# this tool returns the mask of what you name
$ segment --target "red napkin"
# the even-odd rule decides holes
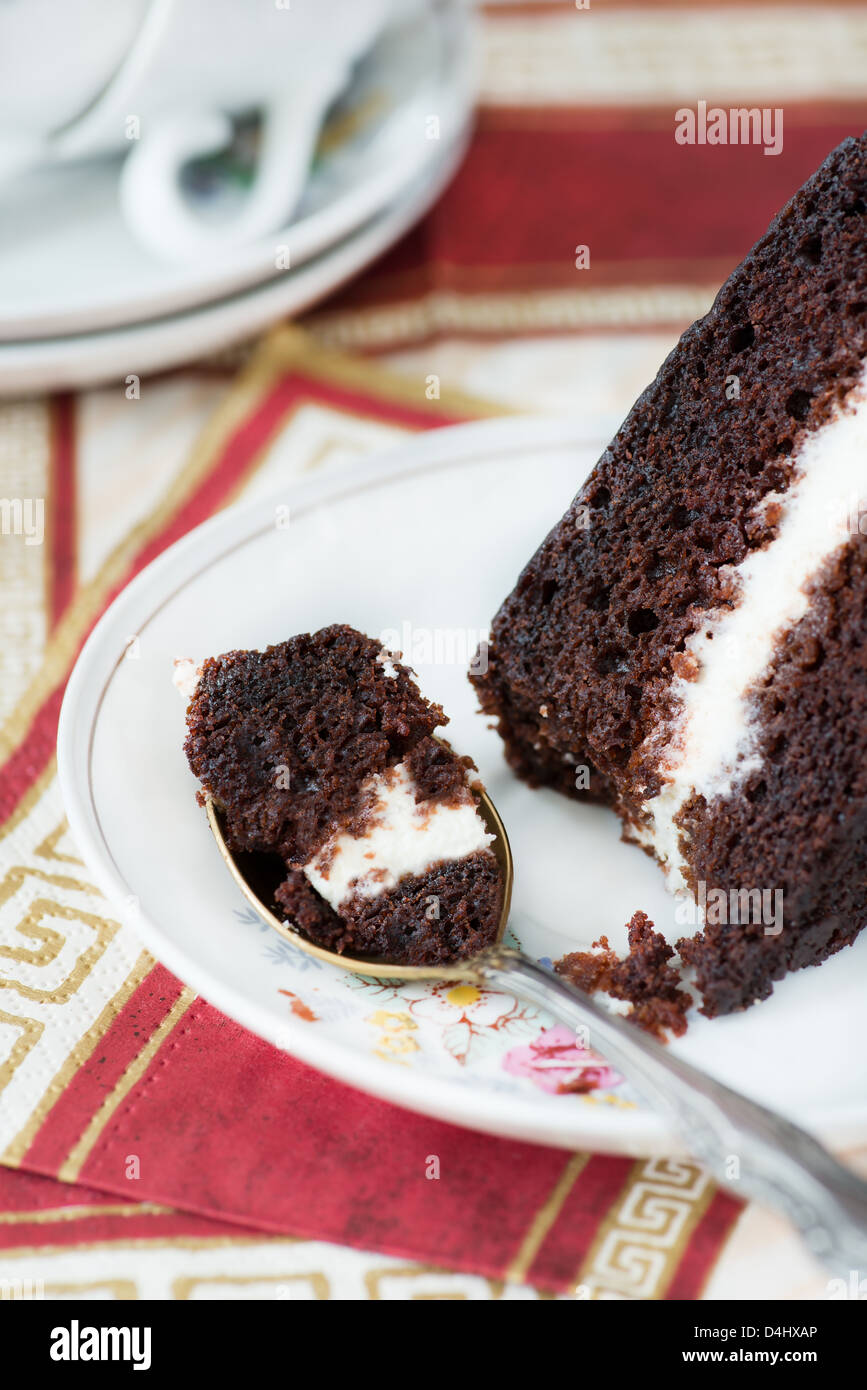
[[[665,1256],[654,1282],[654,1297],[696,1298],[739,1208],[734,1200],[715,1189],[696,1166],[679,1160],[643,1160],[581,1155],[485,1136],[408,1113],[336,1083],[282,1054],[199,1000],[192,1003],[129,1090],[121,1081],[182,996],[182,986],[162,967],[156,967],[128,1000],[95,1051],[58,1100],[21,1161],[29,1171],[53,1175],[69,1170],[68,1156],[109,1095],[124,1092],[75,1173],[87,1187],[70,1187],[68,1200],[92,1205],[94,1191],[183,1209],[188,1215],[164,1216],[156,1236],[234,1223],[261,1231],[331,1241],[499,1279],[521,1279],[559,1292],[611,1274],[644,1244],[642,1211],[655,1203],[651,1247]],[[23,1192],[6,1175],[0,1185],[0,1204],[6,1211],[36,1206],[32,1179],[19,1174]],[[4,1240],[55,1243],[56,1229],[23,1230],[20,1223],[4,1232]],[[133,1227],[99,1226],[100,1238],[129,1238]],[[439,1179],[426,1177],[432,1154],[439,1159]]]

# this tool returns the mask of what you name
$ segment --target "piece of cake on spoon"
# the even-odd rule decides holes
[[[225,839],[233,851],[279,855],[286,873],[275,894],[275,911],[327,950],[412,965],[444,964],[473,954],[496,939],[503,897],[502,872],[491,846],[494,838],[479,812],[478,782],[470,759],[458,755],[437,733],[448,721],[442,709],[423,697],[410,670],[376,641],[346,626],[336,625],[256,651],[236,651],[176,667],[176,683],[188,699],[186,753],[192,771],[223,814]]]

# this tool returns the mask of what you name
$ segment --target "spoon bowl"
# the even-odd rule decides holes
[[[445,966],[416,966],[397,963],[384,958],[358,957],[330,951],[312,942],[288,922],[278,917],[270,905],[274,900],[274,893],[285,874],[285,867],[276,855],[234,852],[226,842],[223,814],[211,798],[206,797],[206,811],[209,825],[223,859],[240,890],[259,917],[294,946],[309,955],[356,974],[388,979],[465,979],[474,977],[475,972],[468,961]],[[501,944],[509,919],[514,871],[512,854],[505,826],[491,799],[484,791],[478,793],[478,811],[494,841],[491,847],[500,868],[503,886],[502,904],[494,945]]]

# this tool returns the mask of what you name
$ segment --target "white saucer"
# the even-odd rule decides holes
[[[275,263],[286,247],[294,269],[339,244],[435,174],[444,148],[454,144],[467,124],[473,100],[475,63],[470,17],[459,0],[450,0],[433,10],[426,5],[400,26],[388,30],[361,65],[334,115],[294,223],[259,242],[184,265],[162,264],[139,245],[122,220],[117,199],[118,161],[106,160],[59,166],[26,176],[0,195],[0,345],[69,337],[179,314],[261,284],[275,285],[286,274]],[[241,193],[216,181],[209,192],[199,194],[209,217],[232,216]],[[440,121],[439,140],[428,138],[427,122],[434,112]]]
[[[397,202],[342,242],[298,268],[245,293],[211,303],[190,312],[93,333],[0,344],[0,398],[47,390],[77,389],[111,380],[123,382],[129,372],[139,376],[176,367],[245,340],[278,320],[297,315],[325,297],[381,255],[426,213],[451,179],[465,151],[470,122],[456,141],[439,151],[438,158]]]
[[[73,673],[63,706],[58,745],[61,786],[73,833],[96,880],[151,951],[214,1005],[315,1067],[389,1100],[472,1128],[575,1148],[637,1153],[671,1150],[675,1139],[623,1084],[584,1096],[541,1089],[551,1071],[527,1064],[528,1052],[549,1022],[510,996],[430,985],[380,985],[312,960],[259,923],[230,879],[210,834],[182,753],[185,712],[171,681],[173,660],[275,641],[342,620],[378,637],[410,621],[417,649],[403,647],[424,691],[451,715],[450,739],[474,758],[510,833],[516,866],[516,917],[533,919],[521,942],[532,955],[554,958],[606,933],[617,949],[625,943],[623,925],[640,907],[668,934],[682,934],[658,870],[639,850],[621,842],[614,814],[525,786],[508,771],[497,736],[478,712],[463,660],[547,528],[557,520],[608,438],[599,426],[511,419],[437,431],[405,442],[380,461],[301,484],[277,498],[221,514],[170,549],[127,588],[95,629]],[[800,972],[777,984],[772,998],[740,1015],[710,1021],[696,1016],[675,1051],[839,1145],[867,1139],[867,1053],[863,1046],[863,1001],[867,988],[867,935],[821,967]],[[288,991],[316,1017],[305,1020],[289,1007]],[[276,526],[276,505],[291,507],[289,528]],[[138,660],[123,659],[131,634],[138,634]]]

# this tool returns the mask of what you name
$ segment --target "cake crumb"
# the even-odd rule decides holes
[[[691,682],[697,680],[700,670],[700,662],[694,652],[676,652],[672,655],[671,663],[674,674],[685,681]]]
[[[627,1017],[664,1043],[670,1034],[681,1037],[687,1030],[686,1013],[692,1002],[690,993],[681,987],[680,974],[670,963],[676,953],[644,912],[637,911],[627,925],[629,952],[622,960],[611,948],[606,936],[594,942],[590,951],[569,953],[554,963],[556,972],[587,993],[603,992],[632,1006]]]

